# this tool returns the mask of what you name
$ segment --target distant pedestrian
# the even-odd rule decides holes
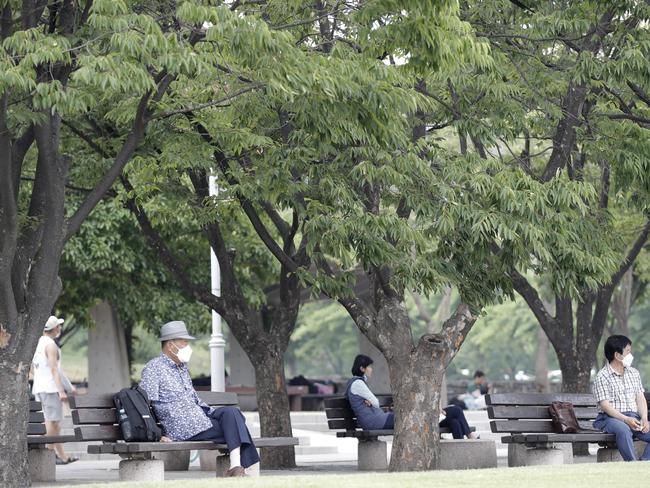
[[[76,391],[64,374],[61,368],[61,352],[55,340],[60,336],[64,320],[51,315],[43,328],[43,334],[40,338],[32,361],[33,381],[32,391],[37,401],[41,402],[46,428],[46,436],[59,436],[61,431],[60,423],[63,418],[62,402],[67,399],[67,394]],[[66,454],[62,443],[55,443],[50,446],[55,450],[57,464],[66,464],[79,460]]]

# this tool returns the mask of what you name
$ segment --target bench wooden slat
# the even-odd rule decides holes
[[[549,433],[551,434],[514,434],[500,439],[504,443],[511,443],[522,444],[526,443],[531,444],[540,443],[538,444],[556,443],[563,443],[584,442],[610,444],[615,442],[615,435],[612,434],[594,432],[592,433],[564,434]]]
[[[40,423],[33,423],[35,424],[29,423],[28,426],[27,431],[27,435],[42,435],[46,434],[46,429],[44,424]]]
[[[199,397],[207,404],[213,406],[238,406],[238,398],[236,393],[228,392],[219,392],[205,391],[197,392]]]
[[[122,438],[121,430],[118,426],[112,425],[94,425],[92,426],[87,426],[75,427],[74,431],[77,438],[81,441],[114,441]]]
[[[103,395],[83,395],[77,396],[77,395],[69,397],[70,407],[71,409],[94,408],[114,408],[113,395],[107,394]]]
[[[575,434],[536,434],[536,442],[615,442],[616,439],[614,434],[611,434],[599,432],[583,432]]]
[[[325,398],[324,402],[326,409],[333,408],[350,408],[348,400],[344,397],[337,397],[333,398]]]
[[[29,423],[42,423],[45,421],[43,412],[41,411],[33,411],[29,413]]]
[[[501,394],[490,394],[486,395],[486,401],[487,405],[492,406],[502,405],[509,406],[548,406],[554,401],[559,401],[570,402],[577,407],[583,406],[592,407],[596,405],[596,401],[592,394],[576,394],[566,393],[554,394],[532,393],[505,393]]]
[[[352,419],[356,418],[353,411],[349,408],[327,408],[326,411],[326,417],[329,419]]]
[[[60,443],[73,442],[77,440],[75,435],[63,435],[57,436],[37,435],[32,436],[27,436],[28,445],[42,445],[54,443]]]
[[[114,408],[113,394],[104,394],[102,395],[87,395],[73,396],[69,397],[70,405],[71,409],[106,408]],[[236,393],[222,392],[201,391],[197,394],[209,405],[230,406],[238,405],[238,402]]]
[[[346,408],[350,409],[350,405],[346,397],[340,396],[339,397],[327,398],[324,399],[325,409],[333,408]],[[377,395],[377,398],[381,407],[393,405],[392,395]]]
[[[551,421],[535,420],[524,420],[520,421],[516,420],[505,420],[503,421],[491,421],[490,425],[492,433],[553,433],[555,429]],[[592,429],[592,421],[579,421],[580,427],[584,429]]]
[[[550,419],[548,406],[492,406],[488,408],[488,417],[491,419]],[[598,413],[597,407],[593,406],[591,407],[578,407],[574,409],[577,419],[595,419]]]
[[[352,419],[331,419],[327,421],[330,429],[339,430],[355,430],[358,428],[356,420]]]
[[[40,401],[36,401],[32,400],[29,403],[29,408],[30,412],[36,411],[40,411],[42,410],[42,406]]]
[[[117,424],[116,409],[105,408],[107,409],[72,409],[72,418],[74,425],[91,424]]]
[[[179,442],[132,442],[126,443],[122,442],[88,446],[88,452],[94,454],[117,453],[131,454],[147,452],[183,451],[188,450],[219,450],[228,451],[227,444],[216,444],[210,441],[181,441]],[[272,437],[270,438],[261,438],[253,439],[254,444],[258,447],[262,448],[266,447],[293,446],[299,444],[299,439],[292,437]]]

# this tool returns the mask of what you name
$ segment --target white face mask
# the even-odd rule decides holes
[[[184,347],[180,348],[177,347],[177,352],[174,354],[177,356],[178,360],[184,363],[188,363],[190,360],[192,354],[192,350],[189,344]]]
[[[633,359],[633,355],[630,353],[623,357],[622,362],[624,366],[624,367],[628,368],[632,365]]]

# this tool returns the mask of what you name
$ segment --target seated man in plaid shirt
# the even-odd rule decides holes
[[[648,422],[648,408],[639,372],[631,366],[633,358],[631,351],[631,340],[621,335],[612,335],[607,340],[604,347],[604,353],[608,363],[599,371],[593,386],[593,392],[599,407],[600,411],[594,423],[594,427],[605,432],[615,434],[617,446],[622,456],[625,461],[637,460],[633,441],[637,439],[650,443],[650,426]],[[647,444],[640,460],[650,460],[650,444]]]

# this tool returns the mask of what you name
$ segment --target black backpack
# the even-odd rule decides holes
[[[113,399],[117,412],[118,421],[125,441],[130,442],[134,441],[149,442],[156,442],[160,440],[162,433],[160,428],[157,424],[155,416],[149,402],[148,396],[144,390],[137,386],[130,388],[124,388],[114,395]]]

